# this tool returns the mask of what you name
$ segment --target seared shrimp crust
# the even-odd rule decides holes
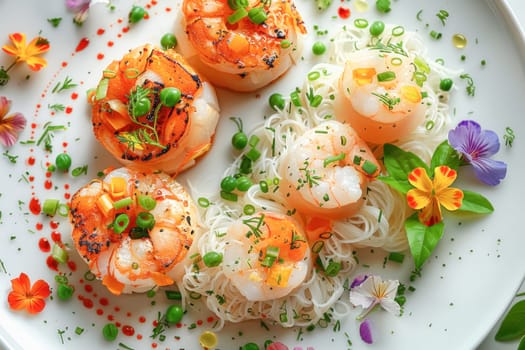
[[[302,18],[291,0],[262,1],[246,0],[244,10],[233,10],[229,0],[184,0],[182,7],[182,27],[184,31],[179,47],[184,56],[190,59],[192,63],[216,85],[239,91],[251,91],[262,87],[284,74],[298,58],[301,52],[303,36],[307,33]],[[248,12],[254,9],[263,11],[267,16],[263,23],[251,20]],[[232,17],[239,11],[246,11],[246,15],[233,22]]]
[[[72,237],[76,250],[88,265],[91,271],[112,293],[116,294],[147,291],[157,286],[169,285],[175,282],[169,275],[172,270],[185,256],[193,241],[193,236],[198,226],[197,210],[191,198],[182,186],[167,174],[159,172],[141,172],[127,168],[119,168],[108,173],[104,179],[92,181],[77,191],[73,196],[71,202],[70,219],[73,226]]]
[[[213,87],[199,76],[187,62],[179,54],[172,50],[164,51],[147,45],[131,50],[120,60],[113,61],[104,71],[103,76],[97,87],[89,97],[89,101],[92,105],[92,122],[95,136],[108,151],[124,165],[140,168],[159,169],[170,174],[178,173],[195,164],[195,159],[207,152],[212,144],[219,115],[219,107]],[[167,103],[162,99],[165,89],[175,90],[179,97]]]

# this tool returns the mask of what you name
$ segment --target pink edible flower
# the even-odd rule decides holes
[[[25,128],[26,124],[26,120],[24,116],[20,113],[16,113],[8,115],[11,105],[11,101],[4,96],[0,96],[0,142],[6,147],[10,147],[15,144],[18,139],[19,133]]]

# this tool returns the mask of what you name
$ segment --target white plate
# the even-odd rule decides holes
[[[7,33],[25,32],[29,39],[40,33],[51,41],[51,49],[45,56],[50,63],[42,72],[32,73],[21,63],[11,72],[12,80],[0,93],[13,100],[11,112],[23,112],[30,122],[19,140],[29,140],[33,129],[37,138],[45,121],[68,125],[67,132],[55,132],[53,153],[48,155],[36,146],[18,144],[8,152],[19,157],[15,165],[1,156],[0,239],[0,259],[5,269],[0,268],[0,344],[14,349],[101,348],[123,348],[119,342],[135,349],[198,349],[198,335],[213,325],[206,318],[193,329],[188,325],[200,318],[186,314],[182,328],[169,328],[164,342],[149,338],[157,313],[165,311],[166,301],[162,293],[151,299],[144,295],[113,297],[97,282],[80,283],[85,267],[72,251],[78,269],[68,277],[76,286],[75,297],[70,301],[49,300],[44,311],[35,316],[9,310],[7,299],[11,280],[24,271],[34,280],[42,277],[54,287],[55,272],[46,267],[47,254],[39,251],[38,242],[41,237],[51,238],[52,231],[58,231],[67,243],[70,226],[66,219],[55,219],[59,227],[53,228],[50,219],[29,213],[30,198],[65,198],[107,166],[117,164],[97,143],[91,133],[85,91],[96,84],[102,70],[112,59],[120,58],[126,50],[147,42],[158,43],[161,35],[171,30],[178,2],[163,0],[148,2],[151,17],[123,32],[131,4],[121,1],[115,2],[115,11],[99,4],[93,7],[86,22],[80,27],[72,24],[72,14],[66,12],[62,1],[1,1],[3,43],[7,43]],[[468,349],[476,347],[498,319],[520,284],[525,268],[523,264],[520,199],[524,194],[522,182],[525,177],[525,165],[519,159],[524,153],[525,124],[522,120],[525,85],[524,45],[506,3],[500,0],[482,1],[475,0],[428,2],[403,0],[393,1],[391,14],[379,15],[371,0],[369,12],[359,13],[353,8],[355,2],[334,2],[326,12],[318,14],[312,0],[298,0],[297,5],[308,25],[310,43],[315,39],[314,24],[328,31],[328,36],[318,37],[325,40],[341,25],[351,25],[356,17],[377,18],[420,32],[428,44],[430,56],[444,59],[448,66],[463,69],[473,77],[476,85],[476,97],[468,97],[462,88],[452,98],[455,121],[472,118],[503,136],[506,127],[511,127],[517,136],[512,148],[503,147],[497,157],[509,164],[507,177],[501,185],[491,188],[468,182],[468,188],[482,193],[491,200],[496,209],[493,214],[478,220],[451,220],[447,225],[445,237],[424,267],[423,276],[414,283],[416,291],[408,296],[404,315],[398,318],[381,311],[372,315],[375,343],[370,347],[359,339],[356,322],[352,317],[341,321],[341,331],[335,333],[331,327],[303,333],[298,341],[298,330],[280,329],[265,330],[258,322],[235,325],[219,333],[219,349],[233,349],[251,340],[261,345],[267,339],[282,341],[290,347],[325,349],[330,346],[336,349],[446,349]],[[247,119],[248,128],[269,112],[266,102],[271,91],[288,92],[301,83],[305,73],[314,61],[307,43],[304,55],[306,59],[274,85],[255,93],[241,95],[219,90],[223,121],[218,127],[216,141],[211,153],[184,177],[205,192],[215,189],[231,157],[228,143],[235,127],[227,118],[240,115]],[[73,167],[89,163],[89,175],[75,178],[69,175],[55,173],[48,179],[45,175],[46,163],[64,149],[63,142],[73,156]],[[109,343],[102,338],[101,329],[110,319],[135,328],[134,336],[120,335],[116,342]],[[411,268],[409,260],[401,267],[381,269],[384,253],[375,252],[381,274],[407,281]],[[60,94],[52,94],[50,89],[69,76],[80,85]],[[72,108],[72,112],[50,115],[47,105],[61,102]],[[469,38],[467,47],[459,50],[452,45],[451,38],[457,32]],[[333,20],[339,6],[351,7],[352,14],[349,20]],[[451,14],[443,27],[435,15],[442,8]],[[85,36],[91,42],[83,51],[75,52],[76,44]],[[444,33],[440,40],[432,40],[428,33],[432,28]],[[63,17],[58,28],[53,28],[46,19]],[[0,64],[7,66],[12,59],[2,52]],[[87,309],[81,299],[93,301],[94,306]],[[45,189],[45,180],[52,181],[51,189]],[[30,157],[36,158],[36,165],[27,164]],[[85,330],[79,335],[74,332],[77,326]],[[71,99],[71,92],[79,93],[77,99]],[[422,21],[415,18],[420,9]]]

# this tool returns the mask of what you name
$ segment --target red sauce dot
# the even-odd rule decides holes
[[[71,114],[73,110],[73,108],[69,106],[67,108],[66,106],[65,113],[67,114]]]
[[[132,326],[128,325],[124,325],[122,328],[122,332],[127,336],[133,336],[135,332],[134,328]]]
[[[44,184],[44,188],[49,190],[50,189],[53,187],[52,181],[48,180],[46,180]]]
[[[33,215],[39,215],[41,211],[41,206],[40,202],[38,198],[32,198],[30,201],[29,205],[29,209]]]
[[[139,318],[139,322],[141,323],[145,323],[146,322],[146,318],[144,316],[140,316]]]
[[[31,175],[32,176],[29,176],[28,180],[30,181],[28,182],[33,182],[35,178],[33,178],[35,177]]]
[[[56,231],[53,231],[51,234],[51,238],[54,242],[58,243],[61,242],[61,233]]]
[[[203,322],[202,320],[199,320],[195,323],[198,323],[196,324],[200,326],[204,323]]]
[[[73,261],[68,261],[67,264],[71,271],[76,271],[77,267],[75,262]]]
[[[97,309],[96,311],[97,315],[101,316],[102,314],[103,316],[104,312],[102,309]]]
[[[84,37],[79,42],[75,50],[77,52],[79,52],[83,50],[88,46],[90,42],[88,38]]]
[[[124,27],[122,30],[123,33],[127,33],[129,31],[129,27]]]
[[[71,94],[71,98],[72,100],[76,100],[78,97],[78,93],[75,93],[75,92]]]
[[[141,340],[143,338],[142,334],[137,334],[137,337],[135,337],[139,340]]]
[[[41,251],[44,252],[49,252],[51,248],[49,241],[48,242],[47,238],[44,237],[40,239],[38,244]]]
[[[65,68],[66,66],[67,68],[68,63],[64,61],[65,62],[62,62],[61,66]]]
[[[57,229],[59,226],[59,222],[55,221],[53,221],[53,220],[49,222],[50,228],[53,229]]]
[[[85,285],[85,286],[84,288],[86,292],[91,293],[93,291],[93,287],[90,285]]]
[[[349,18],[351,13],[350,9],[345,7],[342,7],[342,6],[338,8],[338,14],[340,18],[345,19]]]
[[[108,41],[107,44],[108,47],[112,47],[114,44],[114,42],[112,41]]]
[[[102,299],[101,297],[99,301],[101,305],[106,306],[109,304],[109,300],[107,298],[103,297]]]
[[[131,315],[131,312],[127,312],[126,316],[127,314],[127,317],[131,317],[132,313]]]
[[[45,175],[47,178],[51,178],[52,174],[52,172],[48,171],[45,173]]]
[[[70,199],[71,195],[70,193],[65,193],[64,196],[65,199]]]
[[[58,271],[58,263],[50,254],[46,260],[46,264],[50,270]]]
[[[41,223],[37,223],[35,226],[36,230],[41,231],[43,228],[43,224]]]
[[[214,321],[214,317],[211,316],[207,318],[207,322],[210,323],[212,323]]]
[[[153,343],[151,344],[152,348],[155,348],[153,349],[157,348],[158,344],[157,343]]]
[[[84,298],[83,300],[83,304],[86,308],[90,309],[93,308],[93,301],[90,299]]]
[[[98,55],[97,53],[97,58],[98,60],[102,60],[104,58],[104,54],[100,53]]]
[[[35,164],[36,161],[34,157],[32,157],[32,156],[27,159],[27,164],[31,166]]]
[[[108,315],[108,317],[107,317],[109,321],[114,321],[114,316],[112,315]]]
[[[100,27],[97,31],[97,35],[101,35],[105,33],[105,29],[101,28]]]

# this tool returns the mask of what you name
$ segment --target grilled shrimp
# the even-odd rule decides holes
[[[103,76],[97,87],[90,96],[89,101],[92,105],[92,120],[95,136],[108,151],[124,165],[139,168],[158,169],[170,174],[176,174],[195,164],[195,159],[201,156],[210,149],[219,117],[219,107],[214,88],[197,74],[179,54],[172,50],[163,51],[146,44],[132,50],[119,61],[113,61],[104,71]]]
[[[326,121],[307,131],[297,139],[284,157],[279,167],[282,177],[280,188],[290,207],[295,208],[299,213],[310,216],[318,216],[336,219],[352,216],[361,206],[366,193],[367,181],[379,174],[379,165],[366,143],[360,139],[356,133],[349,125],[336,121]]]
[[[302,44],[306,31],[303,21],[292,0],[261,1],[257,0],[184,0],[182,5],[181,32],[176,34],[179,39],[178,48],[187,59],[216,85],[239,91],[251,91],[261,88],[283,75],[298,59],[302,50]]]
[[[423,122],[426,110],[421,89],[415,80],[416,66],[414,59],[401,54],[393,53],[385,53],[373,49],[356,51],[347,61],[339,83],[339,94],[335,106],[336,118],[341,121],[348,122],[365,141],[376,144],[382,144],[394,141],[407,135]]]
[[[108,173],[103,180],[94,180],[77,191],[72,198],[71,203],[70,219],[73,225],[72,236],[76,249],[88,266],[91,271],[112,293],[116,294],[147,291],[157,286],[169,285],[175,282],[169,275],[170,271],[184,258],[192,243],[194,232],[197,226],[197,212],[192,200],[181,185],[168,175],[160,172],[141,172],[127,168],[119,168]]]
[[[303,282],[311,265],[309,247],[302,229],[295,220],[288,216],[270,212],[260,212],[250,216],[242,217],[228,228],[226,235],[227,243],[224,250],[223,270],[225,275],[247,300],[254,301],[260,301],[271,300],[286,296]]]

